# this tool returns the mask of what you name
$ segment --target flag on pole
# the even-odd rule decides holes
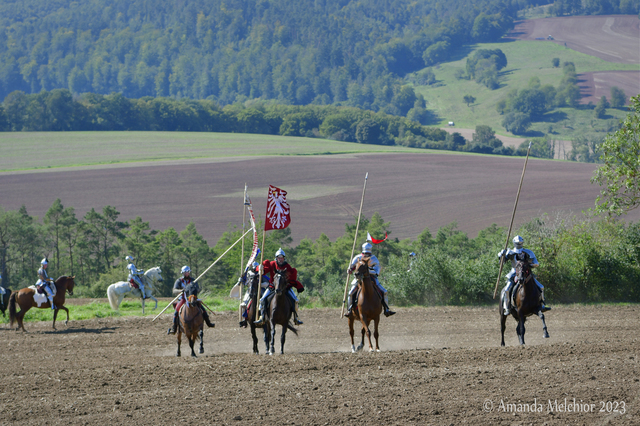
[[[265,226],[264,230],[266,231],[276,229],[284,229],[291,223],[290,212],[290,207],[286,200],[287,192],[270,184],[268,196]]]
[[[254,212],[253,211],[250,198],[246,195],[245,200],[248,210],[250,214],[250,219],[253,231],[253,242],[252,251],[248,261],[246,265],[245,271],[249,269],[251,265],[256,258],[260,250],[258,247],[258,233],[256,228]]]
[[[373,243],[374,244],[379,244],[385,241],[388,237],[387,233],[385,231],[385,238],[383,239],[376,239],[371,237],[370,233],[367,233],[367,241],[369,241]]]

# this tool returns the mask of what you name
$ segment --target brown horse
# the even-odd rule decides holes
[[[23,321],[24,316],[28,310],[34,307],[41,309],[52,308],[49,302],[45,297],[45,302],[38,306],[34,299],[36,291],[34,288],[28,287],[12,293],[9,301],[10,323],[11,328],[16,320],[18,324],[16,331],[21,328],[26,332],[24,328]],[[53,329],[56,329],[55,324],[59,309],[63,309],[68,315],[64,325],[68,325],[69,315],[69,310],[64,306],[65,300],[66,292],[73,296],[74,280],[75,276],[61,276],[55,282],[56,292],[53,301],[55,307],[53,319]],[[21,311],[16,313],[16,304],[20,306]]]
[[[370,321],[374,320],[374,336],[376,344],[375,350],[379,352],[378,336],[379,338],[378,327],[381,313],[383,308],[381,298],[376,289],[374,282],[369,273],[369,257],[362,257],[355,267],[355,275],[358,280],[359,292],[357,305],[357,309],[353,309],[349,318],[349,327],[353,353],[362,349],[364,345],[364,337],[366,332],[368,339],[370,352],[374,350],[372,345],[371,336],[371,331],[369,327]],[[362,325],[362,339],[360,345],[356,348],[354,344],[354,321],[359,319]]]
[[[272,298],[268,308],[266,311],[269,324],[269,328],[265,328],[265,340],[270,330],[270,348],[267,353],[271,355],[275,353],[274,347],[275,335],[275,325],[282,325],[281,344],[281,354],[284,354],[284,347],[287,328],[297,335],[297,329],[290,324],[290,320],[293,312],[291,301],[287,295],[288,287],[288,282],[286,272],[282,273],[278,271],[275,275],[273,281],[276,293]]]
[[[181,308],[179,314],[179,325],[177,333],[177,341],[178,347],[176,355],[177,357],[181,357],[180,344],[181,346],[182,334],[184,333],[188,340],[192,357],[197,357],[194,348],[195,341],[199,339],[202,341],[203,327],[204,319],[197,298],[197,294],[190,294],[186,288],[185,293],[187,295],[187,301]],[[200,354],[204,352],[202,346]]]
[[[512,306],[510,313],[518,323],[516,330],[520,344],[524,346],[525,322],[527,317],[535,314],[542,320],[543,326],[543,337],[548,338],[549,336],[540,300],[540,291],[533,274],[526,253],[525,254],[525,259],[517,261],[515,269],[516,270],[515,281],[517,287],[512,290],[515,291],[515,306]],[[502,337],[501,346],[505,346],[504,336],[506,319],[509,315],[504,315],[503,305],[505,297],[511,297],[506,293],[502,295],[500,305],[501,327],[501,333]]]
[[[249,272],[247,276],[250,287],[250,301],[246,311],[247,313],[248,323],[250,327],[253,343],[253,354],[259,354],[258,341],[256,330],[259,327],[263,328],[264,342],[266,347],[265,352],[269,353],[270,322],[265,321],[264,326],[258,326],[253,323],[253,319],[255,318],[256,308],[258,304],[258,288],[259,274]]]

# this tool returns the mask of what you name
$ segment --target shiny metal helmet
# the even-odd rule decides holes
[[[183,275],[188,272],[191,272],[191,270],[189,266],[186,265],[181,268],[181,272]]]
[[[42,259],[41,262],[42,265],[46,265],[48,264],[48,260],[46,257]]]
[[[516,250],[515,251],[519,254],[520,254],[523,248],[524,240],[521,236],[517,235],[513,238],[513,240],[514,246]]]
[[[281,256],[286,257],[286,255],[284,251],[283,252],[282,248],[279,248],[275,254],[275,257]]]
[[[362,245],[362,253],[368,253],[370,254],[372,249],[372,245],[370,243],[366,242]]]
[[[131,256],[127,255],[125,258],[126,261],[130,263],[133,263],[134,262],[134,258]]]

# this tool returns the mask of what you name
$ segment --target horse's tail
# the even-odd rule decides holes
[[[287,328],[293,332],[297,337],[298,335],[297,331],[299,331],[294,327],[292,326],[290,322],[288,322],[286,326],[287,326]]]
[[[118,310],[119,306],[118,301],[118,296],[115,289],[115,284],[111,284],[108,288],[107,290],[107,294],[111,308],[114,310]]]
[[[9,300],[9,305],[10,323],[10,327],[13,327],[14,322],[17,320],[16,303],[16,296],[17,292],[12,292],[12,293]]]

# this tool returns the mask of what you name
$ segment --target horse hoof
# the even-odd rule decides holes
[[[199,351],[200,354],[203,354],[204,353],[204,349],[202,348],[200,348]]]
[[[181,357],[181,354],[180,353],[176,353],[176,357]]]
[[[550,337],[548,333],[545,333],[543,336],[543,338],[549,338]]]
[[[192,358],[197,358],[197,355],[194,353],[191,354]]]

